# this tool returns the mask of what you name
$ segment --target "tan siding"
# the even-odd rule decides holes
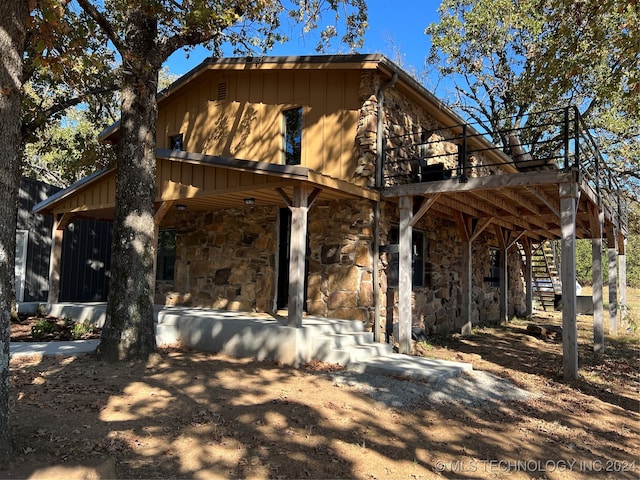
[[[358,94],[360,71],[338,70],[298,71],[284,71],[275,69],[266,71],[251,70],[207,73],[199,83],[190,84],[173,95],[177,98],[162,101],[159,116],[158,145],[166,145],[170,135],[182,132],[185,136],[185,147],[188,151],[282,164],[282,111],[288,108],[303,106],[302,165],[330,176],[351,181],[357,164],[354,144],[359,105]],[[227,81],[227,101],[217,101],[218,83]],[[234,180],[216,175],[206,180],[217,185],[227,185]],[[196,183],[196,174],[194,170],[191,182]]]
[[[326,89],[325,83],[326,79],[326,72],[314,72],[309,81],[309,103],[310,107],[307,116],[307,120],[306,129],[304,133],[306,150],[307,166],[313,170],[320,171],[323,167],[325,158],[324,129],[324,120]]]

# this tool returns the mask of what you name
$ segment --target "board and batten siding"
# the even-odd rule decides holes
[[[359,113],[358,91],[361,72],[345,70],[282,71],[272,70],[248,70],[244,71],[212,71],[189,83],[159,105],[157,144],[159,148],[169,148],[169,138],[180,133],[184,135],[184,149],[191,152],[279,164],[283,164],[282,111],[294,107],[303,107],[302,159],[300,165],[329,176],[363,185],[366,181],[353,175],[358,164],[355,143],[357,122]]]

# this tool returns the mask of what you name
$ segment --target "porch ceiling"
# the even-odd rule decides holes
[[[460,183],[458,178],[436,181],[392,186],[382,192],[383,199],[392,200],[408,195],[415,197],[414,212],[420,212],[421,205],[432,214],[451,220],[462,214],[497,225],[514,232],[524,232],[524,235],[534,240],[557,239],[561,237],[559,184],[573,182],[578,184],[580,193],[576,213],[576,238],[593,238],[599,236],[592,231],[592,220],[599,208],[595,194],[589,184],[580,178],[577,171],[564,172],[558,171],[542,171],[535,172],[517,173],[468,178],[467,183]],[[605,210],[605,233],[615,224],[617,216]]]
[[[293,187],[302,185],[307,188],[314,199],[329,201],[353,198],[364,198],[375,200],[379,198],[378,192],[327,176],[300,166],[293,166],[221,157],[181,151],[157,150],[156,211],[163,210],[162,226],[169,226],[187,212],[234,208],[246,208],[266,206],[286,207],[293,197]],[[69,221],[73,218],[83,218],[109,221],[113,219],[115,203],[115,170],[107,170],[91,175],[35,206],[34,211],[40,213],[65,214]],[[250,206],[246,203],[253,200]]]

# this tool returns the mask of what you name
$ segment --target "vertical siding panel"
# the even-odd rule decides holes
[[[193,167],[193,171],[192,182],[195,187],[201,190],[204,190],[203,167],[200,165],[194,165]]]
[[[267,90],[271,90],[273,93],[277,92],[277,99],[269,99],[266,103],[286,105],[289,106],[294,102],[293,87],[294,83],[293,78],[293,72],[289,71],[277,71],[271,72],[269,76],[275,78],[275,85],[266,85]]]
[[[344,112],[342,125],[343,137],[343,144],[342,151],[344,169],[343,170],[345,176],[343,178],[351,180],[358,177],[355,176],[358,161],[355,143],[360,106],[359,96],[360,78],[360,71],[350,72],[346,72],[344,85],[343,112]],[[361,184],[366,186],[366,180],[362,179]]]
[[[307,166],[312,169],[322,172],[323,170],[322,166],[324,162],[325,149],[324,142],[324,123],[325,99],[327,92],[327,88],[325,82],[326,73],[322,71],[318,71],[313,73],[309,81],[309,91],[308,95],[310,108],[306,116],[306,150]]]
[[[339,71],[330,71],[327,75],[327,80],[326,87],[328,94],[325,100],[325,104],[324,131],[325,135],[324,150],[324,164],[322,167],[322,172],[333,177],[339,178],[343,178],[341,159],[342,140],[341,123],[341,108],[343,104],[343,74]]]

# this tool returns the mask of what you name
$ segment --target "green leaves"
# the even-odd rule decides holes
[[[457,93],[451,103],[473,119],[492,130],[524,126],[527,112],[547,110],[576,104],[589,125],[594,125],[605,154],[611,166],[628,175],[640,177],[638,161],[640,112],[640,43],[639,12],[637,0],[584,0],[572,2],[561,0],[443,0],[439,10],[440,22],[429,25],[426,31],[433,43],[428,60],[437,67],[443,79],[453,82]]]

